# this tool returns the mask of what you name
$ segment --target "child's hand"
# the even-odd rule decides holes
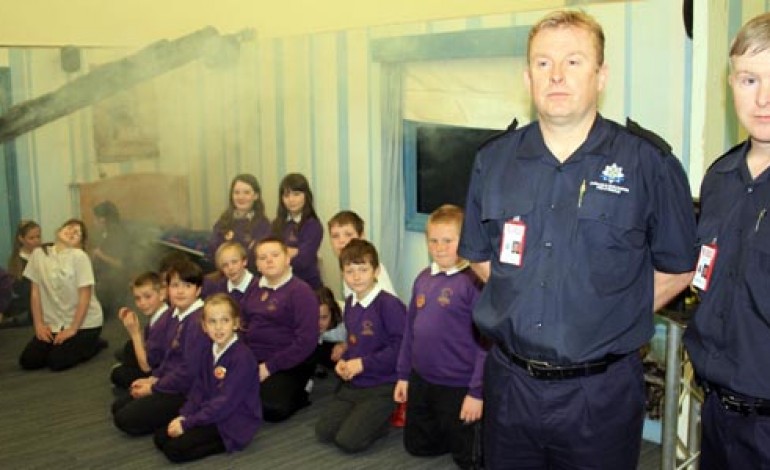
[[[151,377],[147,377],[143,378],[139,378],[134,380],[131,384],[131,388],[140,386],[140,385],[145,383],[149,383]]]
[[[125,320],[126,316],[133,312],[127,307],[123,307],[119,309],[118,314],[118,318],[122,321],[120,322],[125,322]]]
[[[53,344],[56,345],[61,345],[66,341],[74,337],[78,330],[69,327],[57,333],[54,337]]]
[[[38,340],[48,343],[51,343],[54,339],[52,332],[49,325],[41,322],[39,323],[35,323],[34,327],[35,331],[35,335]]]
[[[152,382],[146,380],[138,379],[132,383],[130,391],[131,396],[135,399],[142,398],[140,397],[148,396],[152,394]]]
[[[403,403],[407,401],[408,391],[408,381],[404,380],[398,380],[394,390],[394,394],[393,398],[395,402],[399,403]]]
[[[182,422],[185,418],[180,416],[171,421],[168,425],[167,429],[167,433],[169,437],[175,438],[180,436],[184,433],[184,429],[182,425]]]
[[[352,380],[355,376],[363,372],[363,366],[361,358],[356,358],[345,361],[340,360],[335,368],[335,370],[337,373],[343,380],[348,381]]]
[[[267,379],[270,375],[270,373],[268,369],[264,363],[260,363],[259,366],[259,370],[260,382],[262,382]]]
[[[336,363],[335,368],[335,372],[344,380],[347,373],[347,368],[346,361],[342,360],[340,360]]]
[[[130,334],[138,334],[140,330],[140,323],[137,316],[135,312],[125,307],[124,307],[119,310],[118,315],[124,326]]]
[[[341,358],[343,354],[347,349],[347,344],[343,342],[344,343],[338,343],[333,346],[331,354],[331,360],[334,362],[338,362]]]
[[[483,410],[483,400],[478,399],[466,394],[461,409],[460,416],[460,420],[467,424],[474,422],[481,419]]]
[[[131,387],[138,386],[145,384],[152,385],[158,381],[158,378],[153,376],[149,376],[151,377],[146,377],[137,379],[132,382]]]

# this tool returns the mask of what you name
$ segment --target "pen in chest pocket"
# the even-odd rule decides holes
[[[767,209],[763,208],[759,213],[755,224],[755,233],[759,232],[760,225],[767,213]]]

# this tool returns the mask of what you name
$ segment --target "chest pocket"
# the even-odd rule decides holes
[[[707,220],[701,219],[698,224],[697,231],[697,245],[700,246],[712,243],[716,239],[718,241],[720,233],[720,220],[714,218],[711,220]]]
[[[770,220],[762,220],[757,227],[757,231],[751,235],[748,247],[747,260],[747,269],[745,275],[746,281],[753,303],[765,321],[770,322]]]
[[[531,199],[511,197],[511,196],[494,198],[494,195],[486,195],[482,213],[482,220],[492,245],[496,251],[496,257],[499,253],[504,223],[514,218],[518,217],[527,224],[527,238],[533,237],[533,230],[535,229],[531,215],[534,207],[534,203]]]
[[[587,262],[591,283],[599,294],[608,295],[622,291],[638,280],[642,273],[648,253],[646,229],[642,217],[632,198],[627,195],[606,194],[598,191],[587,192],[577,213],[574,248],[579,258]]]

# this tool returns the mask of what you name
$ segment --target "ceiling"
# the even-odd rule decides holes
[[[0,46],[139,46],[164,38],[175,38],[210,25],[215,26],[223,34],[247,29],[255,29],[260,37],[271,37],[381,25],[488,14],[537,10],[621,0],[330,0],[216,0],[130,0],[121,2],[108,0],[1,0],[5,4],[0,15]]]

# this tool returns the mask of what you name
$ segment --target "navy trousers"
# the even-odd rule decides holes
[[[632,470],[637,468],[641,443],[645,395],[642,364],[638,354],[631,354],[609,366],[606,372],[586,377],[558,380],[540,380],[529,376],[524,369],[508,361],[497,347],[487,357],[484,380],[485,403],[484,438],[484,458],[487,470],[528,469],[585,469]]]
[[[314,373],[316,365],[312,355],[300,364],[290,369],[279,371],[270,375],[260,386],[260,394],[263,411],[263,419],[267,422],[280,422],[287,419],[300,409],[310,404],[308,394],[305,389],[307,383]]]
[[[182,463],[200,459],[207,456],[225,452],[226,448],[215,424],[191,428],[185,431],[182,435],[175,438],[168,437],[167,428],[160,428],[155,431],[154,440],[156,447],[163,452],[170,461],[176,463]]]
[[[770,416],[745,415],[733,411],[725,410],[721,404],[716,393],[708,393],[702,409],[702,435],[700,465],[700,470],[742,470],[747,469],[766,470],[770,469]]]
[[[470,469],[474,464],[474,450],[475,436],[479,423],[466,424],[460,420],[460,411],[468,391],[467,387],[453,387],[435,384],[426,381],[414,370],[409,377],[408,402],[406,413],[406,424],[404,430],[404,446],[409,453],[416,456],[434,456],[451,452],[455,463],[462,469]]]
[[[133,399],[129,396],[116,400],[112,406],[113,417],[116,427],[128,434],[134,436],[153,434],[157,429],[166,428],[169,422],[179,415],[179,411],[185,401],[185,396],[181,394],[170,394],[155,392],[150,395],[136,399]]]

